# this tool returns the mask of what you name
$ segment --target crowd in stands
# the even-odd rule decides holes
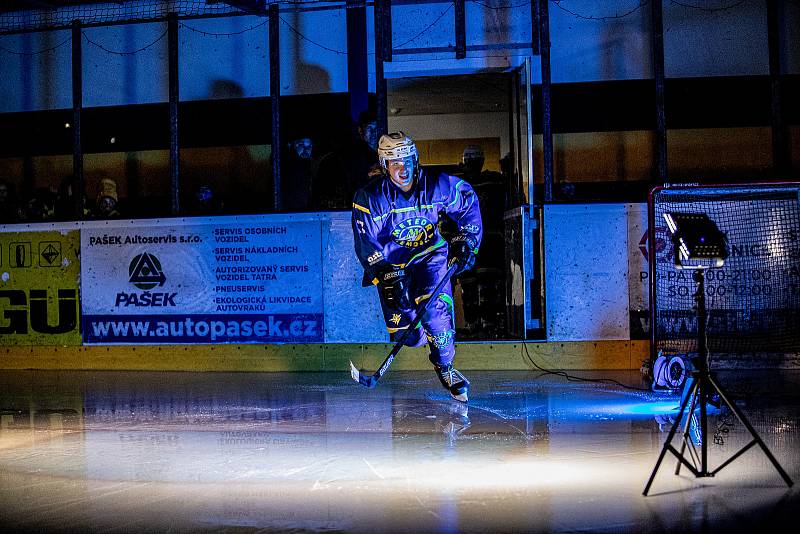
[[[281,156],[280,212],[310,212],[351,209],[354,192],[381,171],[377,156],[377,126],[374,113],[363,112],[349,135],[319,143],[307,132],[295,132],[284,145]],[[135,194],[121,200],[116,180],[108,177],[86,184],[79,204],[74,196],[80,185],[73,176],[65,176],[57,187],[36,187],[20,192],[21,187],[0,178],[0,224],[28,222],[160,217],[170,215],[170,198],[139,198]],[[223,192],[207,181],[186,189],[181,197],[180,214],[186,216],[203,216],[246,213],[273,213],[271,178],[265,193],[253,194],[238,190]],[[445,170],[461,175],[471,183],[481,198],[481,204],[492,203],[491,211],[502,211],[508,205],[504,198],[507,181],[502,174],[483,171],[483,150],[476,146],[465,147],[463,162]],[[502,221],[502,212],[496,219]]]
[[[292,136],[282,154],[281,195],[281,211],[322,211],[350,209],[355,191],[367,182],[371,173],[379,172],[377,153],[377,125],[373,114],[365,112],[360,115],[358,123],[351,135],[330,141],[326,144],[316,144],[310,135],[303,133]]]
[[[63,179],[57,188],[47,187],[38,187],[26,194],[18,195],[14,184],[0,180],[0,224],[28,222],[67,221],[81,219],[107,219],[119,217],[117,185],[114,180],[108,178],[101,180],[100,189],[94,202],[89,202],[84,194],[81,200],[82,214],[76,217],[77,203],[73,192],[77,189],[76,182],[71,175]]]

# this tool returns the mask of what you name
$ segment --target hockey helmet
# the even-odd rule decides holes
[[[463,149],[462,159],[462,163],[467,163],[469,160],[484,159],[484,153],[481,147],[477,145],[468,145]]]
[[[387,160],[402,159],[410,156],[414,158],[415,162],[418,160],[418,155],[417,148],[413,140],[402,131],[398,131],[382,135],[378,143],[378,156],[381,166],[386,167]]]

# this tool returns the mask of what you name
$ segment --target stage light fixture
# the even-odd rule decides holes
[[[721,268],[728,256],[728,245],[726,236],[706,214],[696,213],[665,213],[664,217],[672,236],[672,241],[676,248],[675,265],[677,269],[696,269]]]
[[[717,382],[710,369],[706,330],[708,316],[705,298],[705,271],[714,268],[721,268],[728,256],[727,237],[705,213],[665,213],[664,217],[670,230],[675,248],[675,268],[693,270],[693,279],[697,285],[694,295],[697,323],[697,354],[689,359],[693,367],[681,395],[680,409],[665,441],[658,459],[643,492],[647,495],[667,452],[673,454],[679,462],[675,471],[676,476],[680,473],[680,468],[684,466],[697,477],[712,477],[754,445],[758,445],[770,461],[786,484],[791,488],[793,481],[774,457],[758,434],[741,411]],[[753,440],[713,470],[709,470],[708,455],[708,405],[722,407],[723,403],[746,428]],[[678,430],[682,430],[682,443],[680,451],[671,444]],[[688,448],[688,458],[684,455]],[[670,369],[667,365],[667,377]],[[701,448],[698,454],[696,446]]]

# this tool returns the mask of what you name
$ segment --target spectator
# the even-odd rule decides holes
[[[360,114],[357,130],[358,137],[352,147],[352,151],[348,158],[347,175],[347,188],[345,198],[349,209],[355,192],[373,178],[382,175],[382,168],[378,163],[377,146],[378,139],[377,132],[377,123],[374,112],[365,111]]]
[[[191,215],[201,216],[216,215],[223,212],[223,203],[219,197],[214,192],[211,186],[203,184],[196,191],[193,197],[192,204],[190,211]]]
[[[377,130],[377,121],[374,113],[368,110],[364,110],[359,116],[358,131],[360,139],[370,148],[370,153],[374,153],[377,161],[377,145],[378,141]]]
[[[14,192],[14,189],[12,185],[4,181],[0,181],[0,224],[5,224],[17,222],[19,218],[18,208]]]
[[[508,208],[507,195],[507,182],[505,176],[499,172],[483,170],[485,159],[482,147],[475,145],[468,145],[463,149],[460,175],[473,187],[479,199],[481,210],[485,220],[485,230],[494,231],[502,231],[502,224],[504,212]]]
[[[94,217],[100,219],[108,219],[117,218],[121,216],[118,210],[118,201],[117,184],[113,179],[107,178],[101,179],[101,187],[97,197]]]
[[[321,158],[312,204],[315,209],[351,209],[354,193],[372,178],[383,174],[378,162],[377,149],[377,124],[374,112],[363,111],[356,126],[357,136],[353,135],[341,146]]]
[[[292,140],[289,144],[289,150],[282,162],[281,185],[281,198],[282,210],[290,212],[302,211],[310,209],[312,190],[318,166],[313,158],[313,143],[311,138],[303,136]]]
[[[85,219],[91,217],[91,210],[88,208],[86,196],[81,190],[82,204],[83,208],[80,217],[75,216],[75,206],[74,193],[78,188],[78,181],[74,176],[68,175],[63,178],[59,186],[55,202],[55,217],[59,220],[75,220],[81,218]]]
[[[42,187],[36,189],[25,204],[22,218],[27,221],[32,222],[46,221],[54,218],[55,214],[55,194],[46,187]]]
[[[508,207],[507,198],[507,181],[503,174],[496,172],[483,170],[485,159],[482,147],[475,145],[468,145],[463,149],[460,175],[471,184],[478,198],[484,223],[484,236],[481,251],[477,258],[476,269],[460,279],[463,293],[464,317],[469,331],[482,337],[499,337],[504,324],[504,312],[503,305],[505,296],[504,279],[505,252],[504,213]]]

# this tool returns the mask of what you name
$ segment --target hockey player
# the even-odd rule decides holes
[[[420,166],[417,149],[413,140],[402,132],[395,132],[381,137],[378,144],[378,158],[384,172],[356,192],[353,202],[352,220],[356,253],[365,270],[364,285],[376,284],[387,328],[391,334],[408,328],[421,301],[431,298],[435,299],[416,331],[408,335],[405,345],[415,347],[427,342],[430,348],[429,357],[442,384],[454,398],[463,402],[468,400],[469,380],[453,367],[455,323],[451,285],[447,283],[438,295],[430,294],[453,261],[457,264],[457,274],[473,267],[482,236],[482,226],[479,203],[473,189],[466,181],[444,173],[437,176],[428,175]],[[456,223],[458,231],[449,243],[439,234],[437,224],[440,214],[445,214]]]

